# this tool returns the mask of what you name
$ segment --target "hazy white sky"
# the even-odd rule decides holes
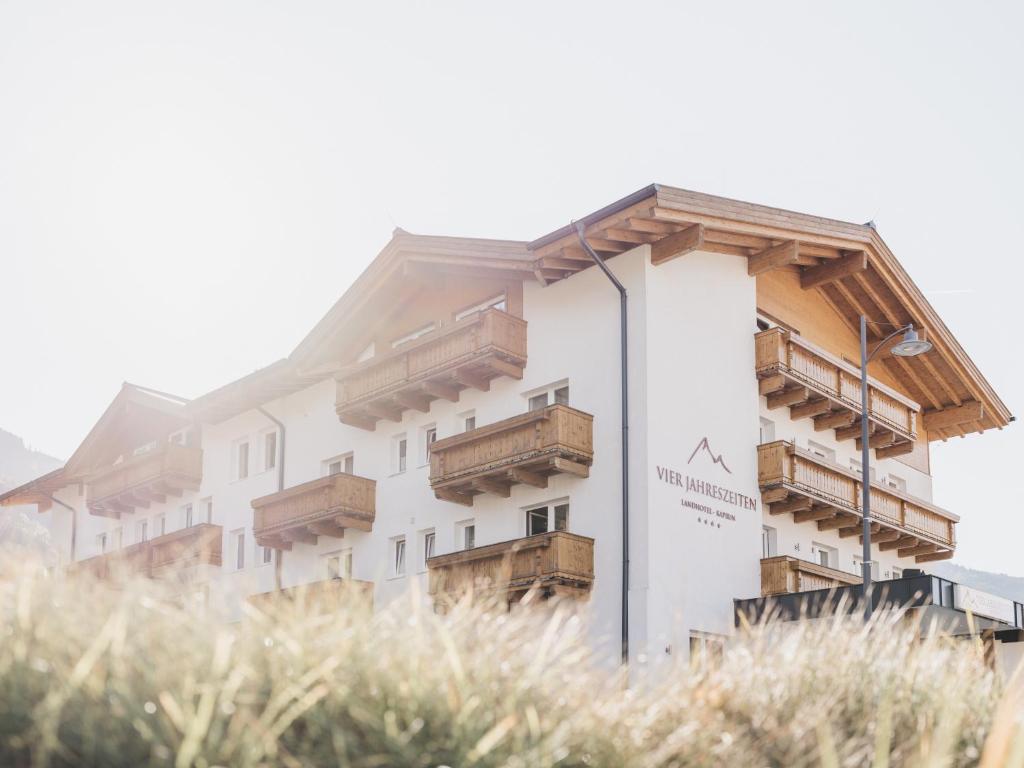
[[[1024,408],[1019,331],[1024,156],[1024,54],[1019,40],[1024,14],[1020,3],[560,3],[89,2],[0,2],[0,425],[59,458],[68,456],[125,380],[193,397],[287,354],[384,244],[395,224],[413,232],[531,239],[653,181],[848,220],[877,222],[881,233],[1012,409]],[[1023,575],[1024,426],[934,446],[935,500],[962,516],[957,562]]]

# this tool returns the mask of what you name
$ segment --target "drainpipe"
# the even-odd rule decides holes
[[[264,407],[260,406],[256,409],[265,416],[277,426],[279,434],[278,459],[277,470],[278,468],[278,492],[284,490],[285,452],[286,429],[285,424],[270,413]],[[282,550],[275,548],[275,587],[280,590],[282,586]]]
[[[620,296],[621,416],[622,536],[621,617],[621,651],[623,664],[629,662],[629,565],[630,561],[629,538],[629,492],[628,411],[628,366],[627,315],[628,303],[627,290],[587,241],[585,235],[586,224],[580,222],[572,222],[581,245],[617,290]]]
[[[73,507],[56,498],[50,494],[45,494],[49,500],[69,510],[72,514],[71,538],[70,545],[70,562],[74,562],[76,554],[77,522],[77,510]]]

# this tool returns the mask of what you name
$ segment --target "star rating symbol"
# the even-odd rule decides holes
[[[705,518],[699,518],[699,522],[708,526],[713,527],[721,528],[721,523],[716,523]]]

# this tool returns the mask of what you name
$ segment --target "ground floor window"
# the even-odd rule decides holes
[[[722,635],[694,630],[690,632],[689,642],[690,665],[697,668],[705,668],[719,663],[724,653],[726,637]]]
[[[773,527],[767,526],[762,526],[762,557],[765,558],[775,557],[777,553],[777,531]]]
[[[811,549],[813,562],[826,567],[835,568],[838,566],[838,551],[834,548],[816,543],[812,543]]]
[[[326,571],[326,578],[330,580],[337,579],[347,579],[351,578],[352,572],[352,552],[350,549],[328,554],[324,556]]]
[[[570,505],[566,502],[535,507],[526,510],[526,521],[527,537],[553,531],[567,531],[567,522]]]

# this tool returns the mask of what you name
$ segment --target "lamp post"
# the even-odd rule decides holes
[[[869,355],[867,345],[867,327],[869,323],[866,316],[860,316],[861,387],[861,404],[862,502],[861,506],[863,531],[862,570],[865,621],[870,620],[873,611],[871,591],[871,551],[870,500],[869,391],[867,366],[876,353],[890,340],[901,333],[905,334],[903,340],[893,346],[891,354],[902,357],[912,357],[926,353],[932,348],[932,344],[926,340],[919,338],[912,324],[899,327],[881,340]],[[871,325],[883,325],[877,323]]]

